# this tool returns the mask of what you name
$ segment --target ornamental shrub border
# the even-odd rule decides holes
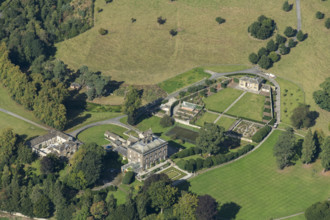
[[[260,142],[268,135],[272,128],[269,126],[267,125],[257,131],[252,137],[252,141],[258,143]],[[268,116],[270,121],[271,117]]]

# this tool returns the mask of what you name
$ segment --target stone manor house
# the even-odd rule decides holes
[[[123,144],[119,146],[118,138],[112,139],[115,137],[111,137],[108,131],[105,132],[105,136],[114,144],[115,144],[116,148],[121,148],[119,152],[125,157],[126,157],[129,163],[121,167],[122,171],[126,171],[126,170],[130,169],[134,170],[134,172],[138,173],[149,168],[154,164],[163,160],[166,160],[168,153],[168,143],[164,140],[154,135],[151,129],[139,134],[139,136],[135,141],[129,140],[121,143]],[[132,137],[128,139],[133,139]]]

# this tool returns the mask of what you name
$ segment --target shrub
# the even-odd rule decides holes
[[[286,27],[285,32],[284,30],[284,34],[288,37],[292,37],[295,36],[297,31],[291,27]]]
[[[211,157],[209,157],[205,159],[203,165],[204,168],[208,168],[212,166],[213,165],[213,161]]]
[[[255,53],[251,53],[249,56],[249,61],[253,64],[257,64],[259,60],[259,58],[257,54]]]
[[[176,163],[177,166],[182,169],[185,169],[186,165],[186,161],[182,159],[177,162]]]
[[[272,60],[273,64],[274,63],[278,61],[279,61],[280,57],[280,55],[279,55],[275,52],[274,51],[272,52],[267,56]]]
[[[106,35],[108,32],[106,29],[102,28],[99,29],[99,34],[104,35]]]
[[[276,26],[275,21],[262,15],[260,17],[259,15],[258,21],[256,21],[253,23],[248,27],[248,31],[251,35],[252,36],[258,39],[263,39],[263,40],[268,38],[271,36],[272,36],[274,30],[275,30]]]
[[[262,57],[263,55],[268,56],[269,52],[266,48],[263,47],[259,49],[258,54],[259,57]]]
[[[285,44],[281,44],[279,47],[279,50],[282,55],[285,55],[289,53],[290,52],[290,48],[286,47]]]
[[[196,170],[199,170],[203,168],[204,160],[200,158],[197,158],[196,161]]]
[[[271,111],[271,109],[270,108],[266,108],[265,107],[264,112],[270,113]]]
[[[266,105],[270,105],[270,101],[266,101],[265,104]]]
[[[330,18],[327,18],[326,22],[325,20],[325,27],[328,29],[330,29]]]
[[[276,42],[278,45],[283,44],[286,42],[286,38],[284,36],[277,34],[276,37]]]
[[[167,115],[163,115],[165,116],[160,120],[160,124],[163,128],[172,126],[174,123],[174,119]]]
[[[267,125],[265,126],[259,130],[253,135],[252,140],[253,141],[257,143],[261,142],[268,134],[271,130],[271,127]]]
[[[249,144],[247,145],[246,145],[237,151],[238,155],[238,157],[243,155],[250,151],[254,148],[254,145]]]
[[[130,171],[128,171],[125,175],[122,182],[124,184],[129,184],[133,182],[134,180],[134,172]]]
[[[292,48],[296,46],[297,42],[295,40],[291,39],[289,39],[288,43],[288,47]]]
[[[172,37],[176,36],[178,32],[176,31],[178,30],[172,29],[171,28],[170,32],[169,32]]]
[[[162,25],[166,23],[166,19],[165,18],[161,18],[163,17],[161,16],[157,18],[157,22],[161,25]]]
[[[110,3],[114,0],[105,0],[106,4]]]
[[[196,169],[196,161],[194,159],[190,159],[186,164],[186,170],[190,172],[194,172]]]
[[[269,116],[263,116],[263,120],[269,120],[273,118]]]
[[[297,38],[297,40],[302,41],[304,41],[306,37],[305,33],[304,35],[303,32],[300,30],[299,30],[296,36]]]
[[[276,51],[278,48],[278,44],[273,41],[275,40],[271,39],[267,44],[266,48],[268,49],[266,50],[272,51]]]
[[[289,4],[288,1],[285,1],[282,7],[282,8],[285,12],[289,12],[292,8],[292,5]]]
[[[225,22],[226,20],[220,17],[218,17],[215,19],[218,24],[221,24]]]
[[[323,13],[319,11],[315,13],[317,14],[315,15],[317,19],[323,19],[324,17],[324,13]]]
[[[270,68],[272,64],[272,60],[266,56],[264,54],[260,59],[258,63],[258,64],[261,68],[266,69]]]
[[[211,86],[210,90],[212,93],[216,93],[217,92],[216,88],[212,87]]]

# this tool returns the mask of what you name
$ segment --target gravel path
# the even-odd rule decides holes
[[[301,13],[300,4],[300,0],[296,0],[296,6],[297,22],[297,31],[301,30],[302,23],[301,20]]]

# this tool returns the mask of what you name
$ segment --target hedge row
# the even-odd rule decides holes
[[[259,130],[253,135],[252,140],[253,141],[258,143],[262,141],[268,134],[271,130],[271,127],[267,125],[265,126]]]
[[[189,172],[194,172],[200,170],[204,168],[209,168],[213,166],[219,165],[235,159],[245,154],[250,151],[254,148],[254,145],[248,144],[240,149],[236,152],[231,152],[227,154],[220,154],[208,157],[205,159],[199,158],[195,159],[185,160],[182,159],[177,162],[177,166]]]
[[[188,157],[189,156],[199,154],[202,152],[200,148],[196,147],[190,147],[192,148],[188,148],[180,151],[170,156],[172,157],[170,157],[173,161],[173,159],[180,158]]]
[[[128,171],[125,175],[122,181],[123,184],[129,184],[133,182],[134,182],[135,177],[134,172],[130,171]]]

